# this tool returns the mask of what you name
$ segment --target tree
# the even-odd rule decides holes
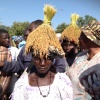
[[[58,25],[55,32],[58,33],[62,33],[64,29],[68,26],[66,23],[61,23],[63,24]]]
[[[10,27],[9,26],[1,25],[0,24],[0,29],[5,29],[3,30],[9,31]]]
[[[84,17],[80,17],[77,22],[77,24],[80,28],[81,27],[88,24],[94,20],[98,21],[97,20],[97,19],[91,16],[87,15],[83,18]]]
[[[97,19],[91,16],[87,15],[85,17],[85,23],[84,24],[86,25],[93,21],[94,20],[98,21],[97,20]]]
[[[28,22],[14,22],[9,31],[9,32],[11,36],[15,35],[19,36],[17,35],[22,35],[24,30],[28,27],[30,23]]]
[[[81,27],[84,25],[85,19],[82,18],[84,17],[80,17],[77,22],[77,24],[80,28]]]

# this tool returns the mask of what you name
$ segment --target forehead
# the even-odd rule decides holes
[[[9,34],[7,33],[2,33],[0,36],[1,38],[5,37],[9,37]]]
[[[28,29],[32,29],[36,28],[36,25],[34,24],[30,24],[28,28]]]

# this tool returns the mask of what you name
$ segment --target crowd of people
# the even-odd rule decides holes
[[[15,44],[18,44],[14,47],[11,39],[8,32],[6,30],[0,29],[0,100],[100,100],[100,73],[99,69],[100,65],[100,22],[96,21],[93,21],[87,25],[80,28],[76,24],[79,17],[79,15],[77,14],[72,14],[71,17],[71,22],[68,27],[64,30],[59,38],[57,36],[54,30],[51,25],[51,21],[54,16],[55,15],[57,10],[53,6],[49,5],[45,5],[44,8],[44,20],[36,20],[31,23],[25,30],[23,33],[24,39],[19,38],[19,37],[14,40]]]

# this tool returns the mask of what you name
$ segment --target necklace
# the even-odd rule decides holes
[[[51,72],[50,75],[50,81],[48,93],[45,95],[43,95],[38,82],[38,77],[36,81],[37,83],[38,89],[39,87],[40,95],[42,95],[43,97],[47,97],[50,93],[50,89],[51,79]]]

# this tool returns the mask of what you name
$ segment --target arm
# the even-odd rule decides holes
[[[100,100],[100,64],[95,64],[97,65],[94,65],[89,68],[82,73],[79,78],[81,83],[84,87],[86,92],[88,92],[92,98],[94,100]]]
[[[91,95],[92,99],[93,100],[100,100],[100,80],[99,79],[100,75],[98,76],[94,73],[91,74],[87,76],[86,77],[87,80],[83,79],[82,82],[83,86],[84,86],[86,91]]]
[[[23,63],[24,61],[24,54],[25,56],[24,52],[25,48],[24,46],[20,51],[17,57],[17,60],[22,68],[24,68],[25,67]]]
[[[6,77],[6,79],[4,81],[2,94],[1,95],[3,99],[4,97],[2,96],[4,96],[7,89],[9,85],[11,78],[11,76],[10,76]]]
[[[17,58],[17,60],[20,64],[21,67],[25,69],[29,66],[32,59],[32,53],[26,54],[25,53],[25,47],[24,45],[20,52]]]
[[[29,66],[31,60],[31,56],[25,56],[24,58],[24,47],[23,47],[20,52],[17,58],[17,61],[7,62],[9,61],[1,62],[0,60],[0,70],[6,72],[16,73],[17,72],[24,71],[25,68]]]
[[[57,72],[65,72],[66,68],[67,66],[68,68],[68,64],[65,58],[64,57],[62,58],[56,58],[54,64],[56,67]]]
[[[13,73],[19,72],[20,70],[24,70],[23,69],[20,65],[18,61],[14,61],[10,62],[7,61],[3,62],[0,61],[0,70],[4,72],[8,72]]]

